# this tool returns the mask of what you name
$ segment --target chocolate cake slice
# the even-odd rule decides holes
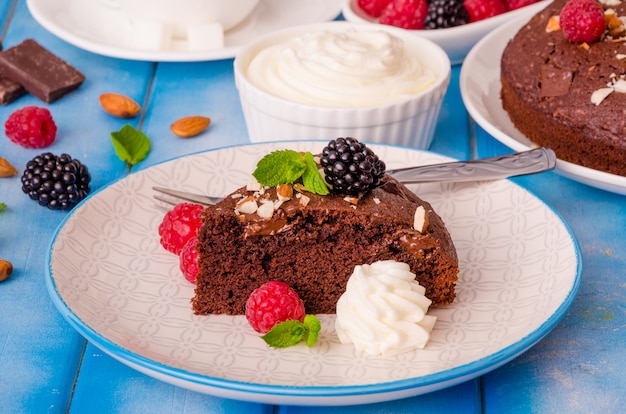
[[[335,313],[336,302],[345,290],[347,281],[355,266],[389,259],[407,263],[435,306],[449,304],[454,300],[458,269],[458,262],[455,247],[443,222],[428,203],[420,199],[406,187],[388,176],[384,176],[380,185],[359,198],[339,194],[321,195],[313,194],[291,184],[251,191],[242,187],[216,205],[207,208],[203,213],[203,225],[198,235],[199,271],[195,293],[192,303],[195,314],[244,314],[245,302],[254,289],[271,280],[283,281],[292,287],[302,299],[308,313]],[[253,213],[246,213],[248,204],[253,202],[260,208]]]

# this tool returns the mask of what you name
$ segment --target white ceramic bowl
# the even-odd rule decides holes
[[[275,96],[254,85],[246,75],[247,69],[254,56],[269,46],[282,43],[291,38],[314,32],[354,30],[372,32],[372,27],[341,21],[335,21],[326,23],[298,26],[272,33],[243,48],[237,55],[234,62],[235,82],[238,89],[250,140],[254,142],[285,140],[328,140],[343,136],[352,136],[362,141],[386,143],[424,149],[428,148],[432,141],[438,116],[450,79],[450,62],[444,50],[429,40],[397,28],[379,26],[375,31],[384,31],[403,40],[406,50],[419,56],[421,64],[433,70],[436,75],[434,83],[421,92],[412,95],[408,98],[380,105],[328,107],[304,104]]]
[[[466,55],[478,40],[497,27],[503,24],[523,15],[530,17],[547,6],[553,0],[544,0],[532,5],[477,22],[450,28],[431,30],[405,30],[410,33],[416,33],[433,41],[442,47],[448,54],[453,65],[462,63]],[[368,15],[358,7],[357,0],[343,0],[344,4],[342,8],[343,17],[348,21],[358,23],[366,23],[379,25],[376,19]]]

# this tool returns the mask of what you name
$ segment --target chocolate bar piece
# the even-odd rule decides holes
[[[6,105],[12,102],[26,93],[25,89],[19,84],[5,77],[0,76],[0,105]]]
[[[26,91],[47,103],[52,102],[79,87],[85,81],[85,76],[75,68],[43,47],[33,39],[26,39],[22,43],[0,52],[0,75],[5,77],[23,86]]]

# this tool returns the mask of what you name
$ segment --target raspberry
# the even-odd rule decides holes
[[[468,13],[470,23],[486,19],[506,12],[507,8],[503,0],[464,0],[464,5]]]
[[[165,249],[179,256],[185,244],[192,238],[196,236],[202,222],[200,214],[204,209],[202,205],[191,203],[179,203],[173,209],[166,213],[158,229],[158,233],[160,236],[160,243]]]
[[[540,0],[505,0],[505,3],[507,7],[507,10],[512,11],[535,3]]]
[[[428,14],[425,20],[425,28],[430,29],[447,28],[461,25],[469,22],[469,17],[467,11],[463,5],[462,0],[431,0],[428,7]]]
[[[304,321],[305,313],[304,304],[295,291],[284,282],[274,281],[269,281],[253,291],[246,303],[245,315],[248,321],[255,331],[262,333],[268,333],[276,324],[290,320],[294,320]]]
[[[564,5],[561,11],[559,19],[561,29],[566,39],[572,42],[594,42],[600,40],[605,31],[606,23],[602,6],[596,0],[571,0]]]
[[[428,4],[426,0],[392,0],[383,10],[379,19],[379,23],[395,26],[407,29],[424,29],[424,23],[428,10]]]
[[[329,142],[327,146],[323,148],[320,163],[324,169],[325,179],[333,187],[332,192],[358,196],[378,186],[385,172],[385,163],[378,158],[371,149],[354,138],[338,138]]]
[[[5,123],[5,132],[7,137],[13,142],[27,148],[43,148],[52,144],[56,138],[57,128],[55,123],[48,109],[34,106],[28,106],[17,110],[11,114]]]
[[[391,0],[358,0],[357,3],[359,7],[366,13],[370,16],[376,18],[380,16],[384,8],[389,4]]]
[[[197,237],[192,237],[184,246],[181,251],[179,256],[180,262],[180,268],[185,278],[190,282],[196,284],[196,277],[198,273],[198,254],[196,250]]]
[[[72,208],[86,197],[90,190],[91,177],[86,166],[79,161],[66,154],[62,154],[58,156],[48,152],[35,157],[28,162],[21,178],[23,192],[28,194],[30,198],[37,201],[41,205],[53,210],[67,210]]]

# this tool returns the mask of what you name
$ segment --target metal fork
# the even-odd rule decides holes
[[[404,184],[447,181],[452,182],[483,181],[501,179],[516,176],[526,175],[549,171],[555,168],[557,159],[553,150],[543,147],[526,151],[486,158],[466,161],[448,162],[389,170],[385,172]],[[155,186],[151,188],[156,192],[166,194],[176,200],[168,199],[155,194],[154,198],[162,202],[174,205],[181,200],[192,202],[204,205],[212,205],[222,200],[224,197],[207,196]]]

